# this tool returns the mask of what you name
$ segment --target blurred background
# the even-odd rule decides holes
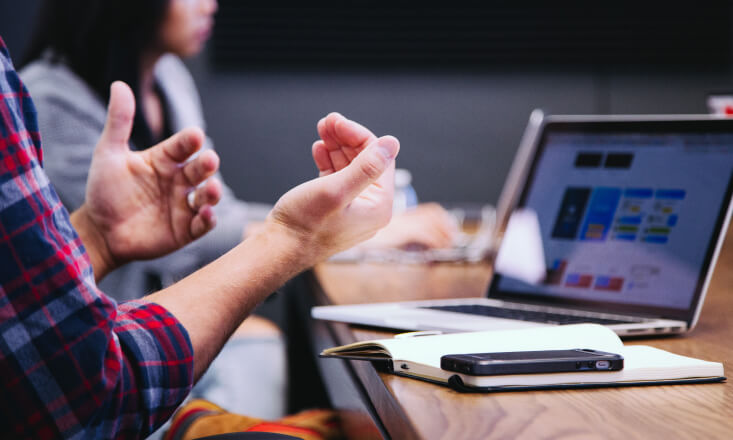
[[[731,87],[731,34],[732,2],[714,0],[700,4],[653,1],[582,2],[578,1],[539,2],[471,1],[456,0],[441,6],[428,6],[421,2],[382,1],[256,2],[241,0],[221,0],[213,37],[202,55],[187,61],[201,92],[208,128],[222,159],[222,174],[241,200],[273,202],[287,189],[315,175],[309,149],[316,136],[315,122],[330,111],[338,111],[368,126],[377,134],[394,134],[403,144],[397,166],[409,169],[420,200],[450,203],[495,203],[531,110],[538,107],[552,114],[705,113],[708,93],[727,92]],[[16,61],[21,57],[39,4],[38,0],[0,0],[0,32]]]

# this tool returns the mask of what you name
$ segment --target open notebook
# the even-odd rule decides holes
[[[400,337],[356,343],[324,350],[320,356],[327,357],[380,361],[386,361],[390,371],[396,374],[450,386],[462,391],[497,391],[554,388],[565,388],[717,382],[725,379],[722,364],[682,356],[648,346],[625,346],[614,332],[606,327],[594,323],[562,326],[500,331],[489,331],[410,337]],[[593,371],[562,373],[483,376],[474,376],[442,370],[440,366],[440,357],[447,354],[570,349],[577,348],[592,349],[621,354],[624,358],[624,368],[619,371]]]

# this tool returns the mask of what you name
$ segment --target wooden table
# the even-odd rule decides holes
[[[462,394],[447,388],[378,371],[369,362],[321,359],[320,363],[328,391],[335,405],[343,410],[344,425],[350,438],[437,439],[512,439],[517,438],[574,439],[733,439],[733,383],[689,385],[476,394]],[[318,302],[341,304],[365,302],[483,295],[491,272],[488,264],[470,265],[442,264],[430,265],[342,264],[329,263],[316,267],[313,286]],[[724,363],[727,374],[733,374],[733,233],[729,232],[697,328],[686,336],[629,340],[624,343],[650,345],[680,354]],[[389,337],[389,333],[361,327],[314,321],[315,349],[361,340]]]

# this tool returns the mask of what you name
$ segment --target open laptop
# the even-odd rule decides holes
[[[498,205],[499,225],[515,207],[536,212],[547,271],[543,281],[531,283],[495,272],[484,298],[457,299],[316,307],[311,310],[314,318],[406,330],[466,331],[589,322],[605,324],[621,335],[680,333],[693,329],[699,316],[706,292],[731,216],[731,196],[733,189],[733,120],[706,116],[549,116],[533,113]]]

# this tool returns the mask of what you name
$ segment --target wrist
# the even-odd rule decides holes
[[[310,267],[319,262],[320,248],[313,239],[313,237],[306,232],[294,229],[281,222],[268,218],[252,238],[259,241],[262,241],[264,246],[280,258],[288,260],[288,265],[295,270],[294,274]]]
[[[85,203],[80,208],[72,213],[70,217],[72,224],[76,230],[89,256],[95,276],[97,281],[101,280],[104,276],[118,266],[112,254],[101,230],[94,222],[88,212],[88,210]]]

